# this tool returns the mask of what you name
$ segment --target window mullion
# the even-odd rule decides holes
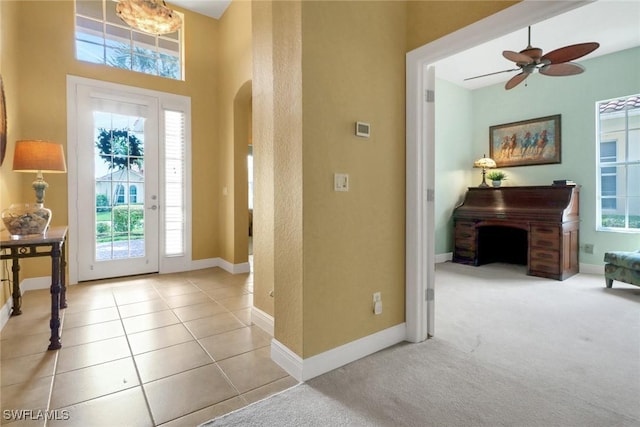
[[[175,44],[175,49],[168,49],[162,46],[160,36],[143,33],[144,37],[136,37],[132,28],[122,22],[116,22],[115,12],[107,7],[115,7],[117,2],[110,0],[101,0],[99,9],[96,3],[92,10],[85,7],[79,9],[76,2],[75,15],[76,43],[76,56],[77,60],[105,65],[182,81],[184,74],[182,56],[183,52],[182,29],[161,39]],[[77,22],[80,20],[92,20],[97,25],[85,27]],[[139,55],[136,54],[138,48]],[[160,57],[162,51],[163,58]]]

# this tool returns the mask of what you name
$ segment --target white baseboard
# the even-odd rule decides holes
[[[194,270],[217,267],[221,268],[228,272],[232,274],[237,274],[246,273],[250,272],[250,263],[248,262],[237,264],[233,264],[219,257],[215,258],[200,260],[191,260],[191,269]]]
[[[437,254],[435,256],[435,263],[442,263],[447,262],[452,260],[453,254],[452,252],[447,252],[449,253]]]
[[[45,277],[40,277],[23,279],[20,283],[19,287],[21,295],[30,290],[49,289],[51,285],[51,278],[47,276]],[[0,310],[0,329],[2,329],[8,321],[13,307],[13,298],[10,294],[8,299]],[[12,294],[13,289],[10,289]]]
[[[274,333],[274,318],[270,315],[263,311],[255,307],[252,307],[251,312],[251,319],[252,323],[259,327],[273,337]]]
[[[271,359],[298,381],[304,381],[303,368],[303,364],[304,362],[302,358],[274,338],[271,342]]]
[[[219,267],[230,273],[235,274],[247,273],[250,272],[250,265],[248,262],[237,264],[233,264],[221,258],[218,258],[219,262],[218,263],[218,267]]]
[[[596,265],[592,264],[580,263],[579,266],[579,272],[587,274],[595,274],[604,275],[604,264]],[[435,254],[435,263],[440,263],[447,262],[452,260],[452,252],[447,253],[439,254]]]
[[[44,277],[40,277],[23,279],[20,283],[20,287],[21,293],[23,293],[31,290],[48,289],[51,287],[51,276],[46,276]]]
[[[598,265],[582,263],[580,263],[579,266],[579,272],[581,273],[592,274],[596,274],[604,276],[604,264]]]
[[[13,300],[12,296],[9,296],[9,297],[5,303],[0,310],[0,330],[2,330],[8,321],[10,317],[12,306],[13,308]]]
[[[406,337],[406,324],[404,323],[392,327],[343,345],[306,359],[302,358],[275,339],[272,340],[271,349],[271,358],[286,371],[298,381],[305,381],[340,367],[398,343],[404,341]]]

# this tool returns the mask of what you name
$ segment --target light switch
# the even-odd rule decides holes
[[[341,192],[345,192],[349,191],[349,175],[347,174],[339,173],[335,173],[334,176],[334,191]]]

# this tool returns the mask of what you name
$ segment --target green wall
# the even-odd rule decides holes
[[[438,79],[436,85],[437,99],[436,103],[435,154],[436,158],[435,167],[435,184],[437,190],[435,194],[435,216],[436,234],[435,251],[436,255],[453,251],[453,228],[452,213],[454,208],[463,201],[464,195],[468,186],[479,184],[481,177],[479,171],[470,168],[476,158],[476,153],[469,149],[472,142],[471,138],[473,127],[472,92],[446,81]]]
[[[557,78],[534,74],[514,89],[508,91],[500,84],[472,91],[468,91],[439,79],[436,84],[437,100],[448,100],[436,103],[437,116],[436,143],[436,254],[452,252],[453,247],[450,214],[457,200],[461,200],[467,186],[477,186],[480,178],[471,167],[473,161],[489,151],[488,135],[490,126],[557,114],[561,114],[562,150],[560,164],[503,168],[508,175],[505,185],[549,185],[555,179],[572,179],[582,186],[580,196],[580,244],[594,243],[594,254],[580,253],[580,263],[598,265],[603,264],[604,252],[611,250],[640,250],[640,233],[596,232],[596,192],[595,102],[640,93],[640,75],[637,68],[640,63],[640,47],[579,62],[588,69],[581,75]],[[470,110],[471,117],[470,134],[465,138],[466,126],[460,124],[460,118],[468,115]],[[445,165],[451,166],[452,171],[441,172]],[[470,105],[461,105],[468,97]],[[453,128],[446,131],[438,128]]]

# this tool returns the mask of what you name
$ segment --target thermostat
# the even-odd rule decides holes
[[[357,121],[359,122],[356,122],[356,136],[368,138],[370,135],[370,125],[369,123],[361,122]]]

